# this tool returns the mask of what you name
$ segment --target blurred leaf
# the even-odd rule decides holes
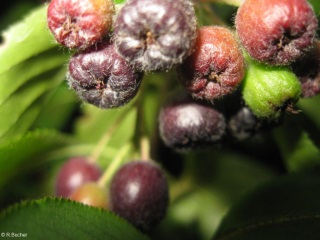
[[[59,133],[55,131],[42,130],[40,131],[30,132],[16,139],[0,144],[0,192],[2,195],[2,188],[9,184],[10,180],[17,176],[23,172],[24,173],[38,165],[41,164],[44,159],[42,155],[48,154],[49,151],[53,151],[66,146],[76,144],[70,137]]]
[[[0,48],[0,113],[1,117],[0,124],[0,142],[3,142],[17,135],[22,134],[30,128],[40,113],[49,93],[59,85],[64,78],[65,73],[65,69],[64,65],[69,55],[60,54],[46,25],[46,6],[43,5],[32,12],[22,21],[12,26],[4,32],[4,41]]]
[[[152,237],[155,240],[160,240],[165,239],[169,240],[182,239],[190,240],[197,239],[210,239],[218,227],[222,218],[229,208],[240,199],[244,192],[275,177],[275,173],[259,162],[259,159],[255,159],[248,155],[222,147],[212,147],[212,149],[204,151],[199,151],[186,155],[185,164],[184,175],[177,180],[170,181],[171,197],[171,203],[168,210],[167,216]]]
[[[314,11],[318,17],[319,19],[320,15],[319,17],[320,11],[320,1],[318,0],[308,0],[311,4],[313,7]]]
[[[95,142],[99,141],[104,134],[108,133],[112,133],[112,137],[108,145],[115,147],[120,147],[122,146],[133,138],[135,131],[137,112],[133,101],[133,103],[117,109],[112,109],[106,110],[100,109],[92,105],[84,103],[82,110],[83,111],[83,115],[76,124],[75,129],[75,133],[78,138],[82,141],[87,142]]]
[[[39,114],[36,120],[33,124],[32,128],[49,128],[60,129],[69,131],[74,130],[67,124],[71,124],[74,122],[69,122],[78,106],[78,101],[76,98],[75,94],[73,94],[67,86],[65,81],[61,84],[48,95],[46,100],[43,105]]]
[[[28,129],[36,118],[40,111],[40,107],[43,106],[43,101],[40,100],[48,91],[55,87],[59,84],[63,78],[65,71],[63,67],[62,71],[58,68],[44,73],[33,78],[29,82],[18,89],[8,98],[0,105],[0,115],[2,116],[0,122],[0,143],[15,135],[9,133],[11,129],[15,128],[16,125],[20,125],[21,129],[20,133],[22,133]],[[29,115],[31,121],[22,121],[21,115]],[[33,111],[27,112],[31,106]],[[16,134],[20,132],[15,131]],[[21,127],[22,124],[25,127]],[[35,111],[33,110],[38,109]],[[0,84],[1,87],[1,81]]]
[[[281,152],[288,171],[297,171],[315,166],[320,164],[320,154],[318,142],[320,143],[319,139],[314,142],[312,136],[316,134],[318,139],[320,136],[316,126],[304,116],[303,117],[303,113],[299,113],[299,115],[291,116],[286,116],[284,123],[273,131],[275,141],[276,141]],[[311,126],[310,131],[314,131],[311,133],[304,128],[305,124]]]
[[[12,207],[3,212],[0,216],[0,233],[26,233],[28,239],[39,240],[47,239],[45,240],[67,239],[71,240],[92,239],[98,240],[102,239],[123,240],[145,240],[149,239],[132,226],[112,213],[98,208],[91,207],[78,203],[63,199],[48,198],[39,200],[29,201]]]
[[[35,9],[23,20],[13,25],[5,31],[3,33],[3,42],[0,46],[0,74],[8,70],[15,65],[27,59],[53,47],[57,46],[53,37],[48,29],[46,19],[47,5],[43,5]]]
[[[244,198],[233,207],[225,217],[217,233],[213,239],[216,240],[258,240],[299,240],[303,239],[314,240],[320,239],[320,234],[318,230],[320,222],[320,195],[318,190],[320,186],[320,179],[319,173],[314,175],[310,174],[290,175],[268,183],[263,185],[247,194]]]

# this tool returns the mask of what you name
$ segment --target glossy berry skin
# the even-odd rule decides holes
[[[161,109],[159,116],[159,128],[160,136],[166,146],[179,150],[188,150],[191,148],[197,147],[218,142],[221,139],[225,132],[226,125],[224,116],[210,105],[196,102],[186,99],[188,100],[180,100],[171,103]]]
[[[165,215],[169,200],[168,185],[164,173],[159,166],[152,162],[136,160],[124,165],[117,171],[112,180],[110,188],[110,202],[111,210],[131,223],[140,230],[147,232],[149,231],[159,223]]]
[[[81,99],[100,108],[107,109],[120,107],[126,104],[135,97],[139,89],[143,74],[137,72],[132,69],[120,55],[116,52],[113,44],[106,43],[93,47],[85,51],[76,54],[70,59],[67,76],[67,80],[71,89],[72,87]]]
[[[275,65],[287,65],[294,61],[298,58],[311,46],[316,33],[317,25],[317,19],[310,4],[305,0],[245,0],[239,8],[235,20],[236,30],[242,44],[251,57],[259,61]]]
[[[72,49],[84,49],[94,44],[102,39],[109,31],[112,25],[112,20],[114,12],[114,8],[112,0],[52,0],[49,4],[47,12],[47,20],[48,26],[58,43]]]
[[[72,200],[74,200],[90,206],[103,208],[106,209],[108,208],[107,190],[105,188],[101,187],[96,183],[90,182],[88,182],[81,186],[80,186],[72,192],[69,198]]]
[[[302,87],[301,98],[309,98],[318,95],[320,92],[320,40],[315,40],[312,48],[303,57],[299,59],[291,65],[293,71],[296,75],[301,83]]]
[[[64,163],[58,173],[56,178],[55,195],[58,196],[65,197],[69,197],[72,192],[77,188],[85,183],[89,182],[93,182],[99,179],[101,175],[101,170],[98,166],[94,164],[89,162],[86,158],[82,157],[73,157]]]
[[[180,63],[190,54],[196,35],[196,18],[193,6],[189,0],[128,0],[118,14],[114,24],[114,40],[118,52],[137,69],[145,71],[164,70],[170,69],[175,64]]]
[[[227,28],[216,26],[206,26],[199,29],[194,51],[184,62],[178,69],[180,81],[187,91],[191,93],[194,98],[211,101],[231,93],[235,90],[244,78],[245,70],[245,61],[239,46],[232,32]]]

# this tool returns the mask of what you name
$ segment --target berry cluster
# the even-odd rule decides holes
[[[52,0],[49,4],[47,13],[48,25],[58,43],[74,51],[70,59],[66,76],[68,84],[82,100],[103,109],[117,108],[129,103],[137,95],[145,73],[175,70],[177,81],[188,97],[177,98],[161,108],[159,115],[159,134],[165,145],[178,150],[184,150],[219,142],[228,134],[238,140],[244,140],[278,120],[285,111],[294,111],[294,104],[302,97],[312,97],[320,92],[320,43],[316,38],[318,20],[310,4],[305,0],[243,0],[237,11],[234,29],[223,26],[200,26],[197,20],[195,6],[191,0],[129,0],[116,6],[111,0]],[[109,196],[105,188],[96,183],[101,176],[101,170],[84,158],[70,159],[62,168],[57,179],[57,195],[77,200],[85,203],[110,209],[126,219],[143,231],[147,231],[161,220],[165,213],[168,203],[168,187],[162,170],[150,161],[133,161],[123,166],[115,175],[110,185]]]
[[[133,160],[128,163],[123,165],[114,175],[111,181],[109,192],[105,186],[105,183],[101,182],[102,172],[98,165],[84,157],[74,157],[67,160],[60,168],[56,180],[56,184],[55,195],[61,197],[68,198],[91,206],[109,209],[130,222],[139,229],[146,232],[151,230],[165,215],[169,200],[168,187],[167,181],[164,173],[160,166],[151,161],[139,160]]]

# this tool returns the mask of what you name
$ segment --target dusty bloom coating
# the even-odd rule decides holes
[[[125,61],[115,50],[113,44],[105,43],[98,46],[94,46],[86,51],[75,54],[70,60],[67,78],[70,87],[74,89],[81,99],[100,108],[115,108],[125,105],[135,97],[138,91],[143,74],[135,71]]]
[[[118,52],[124,57],[136,68],[147,71],[158,70],[164,70],[169,69],[174,65],[181,62],[189,55],[196,37],[196,18],[193,6],[189,0],[129,0],[121,9],[115,21],[114,28],[114,40]]]
[[[305,0],[245,0],[238,10],[235,21],[236,29],[242,44],[252,58],[269,64],[278,65],[287,65],[299,58],[312,44],[316,31],[318,25],[316,16],[310,4]]]
[[[47,12],[47,20],[48,26],[58,43],[59,43],[69,48],[84,49],[94,44],[103,38],[109,31],[112,25],[112,20],[114,12],[114,6],[112,0],[52,0],[49,4]]]
[[[245,70],[245,61],[239,46],[232,32],[227,28],[216,26],[206,26],[200,28],[198,31],[198,37],[195,44],[195,50],[184,62],[178,69],[179,77],[183,86],[189,91],[194,98],[210,101],[231,93],[235,90],[244,78]]]

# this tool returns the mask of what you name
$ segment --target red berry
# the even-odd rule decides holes
[[[101,175],[101,171],[99,167],[87,161],[87,159],[83,157],[74,157],[65,162],[58,173],[56,181],[56,196],[68,197],[74,190],[85,183],[98,180]]]
[[[280,65],[286,65],[294,61],[302,55],[304,51],[311,46],[318,26],[316,17],[310,4],[305,0],[245,0],[239,8],[235,20],[236,29],[242,44],[252,58],[271,64]]]
[[[96,207],[99,207],[107,209],[108,208],[107,191],[105,188],[101,187],[95,183],[91,182],[89,182],[79,187],[73,192],[71,193],[70,198],[71,199],[82,203],[88,205]]]
[[[47,14],[47,20],[49,29],[50,29],[57,41],[59,43],[69,48],[85,49],[89,46],[94,44],[103,38],[107,34],[111,27],[114,10],[114,8],[112,0],[52,0],[49,4]]]
[[[226,28],[215,26],[206,26],[199,29],[194,51],[178,69],[181,82],[192,95],[194,98],[207,100],[211,101],[217,98],[219,98],[234,91],[240,83],[244,77],[245,71],[245,63],[244,58],[237,42],[232,32]]]

